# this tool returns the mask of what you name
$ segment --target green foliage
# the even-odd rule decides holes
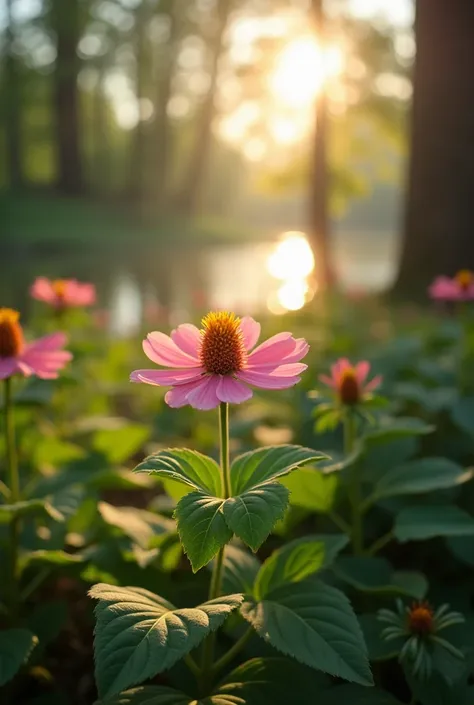
[[[372,678],[362,633],[347,598],[338,590],[313,579],[309,579],[299,582],[283,585],[271,591],[261,600],[247,598],[241,609],[242,615],[252,625],[259,635],[280,651],[311,667],[362,685],[372,685]]]
[[[9,629],[0,632],[0,686],[11,680],[28,658],[38,641],[37,637],[27,629]]]
[[[90,596],[100,601],[96,608],[97,623],[94,644],[96,664],[96,675],[99,692],[103,697],[113,695],[130,686],[141,682],[167,669],[201,643],[204,638],[222,624],[231,612],[241,604],[243,597],[239,594],[216,599],[193,608],[177,609],[169,602],[149,591],[138,588],[123,588],[99,583],[91,589]]]
[[[190,488],[196,490],[219,497],[221,493],[221,480],[218,466],[212,459],[197,452],[185,449],[171,449],[165,451],[161,451],[148,457],[135,468],[135,472],[145,472],[152,473],[161,478],[174,481],[186,485]]]
[[[419,540],[424,540],[440,536],[444,537],[467,536],[474,536],[474,519],[465,511],[453,505],[443,505],[425,506],[421,505],[405,508],[397,515],[393,533],[400,542]]]

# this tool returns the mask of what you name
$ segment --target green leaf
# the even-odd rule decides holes
[[[302,702],[309,702],[328,686],[325,677],[294,661],[282,658],[255,658],[243,664],[226,676],[216,687],[213,694],[206,697],[197,699],[167,686],[144,686],[129,690],[116,697],[103,701],[103,705],[288,705],[294,696],[295,683],[297,683],[298,695]]]
[[[143,461],[135,468],[135,472],[143,472],[152,473],[166,480],[173,480],[194,489],[217,497],[221,495],[221,479],[219,467],[214,460],[198,452],[187,449],[167,449],[151,455]]]
[[[96,610],[96,624],[94,645],[96,666],[96,679],[100,697],[106,697],[118,693],[123,689],[153,677],[158,673],[168,669],[184,656],[199,645],[208,634],[218,628],[232,611],[241,605],[243,597],[238,594],[218,598],[193,608],[176,609],[171,603],[145,589],[98,584],[90,590],[91,597],[99,600]]]
[[[451,409],[452,418],[455,424],[462,430],[469,434],[474,434],[474,397],[464,397],[466,398],[459,399],[455,405]]]
[[[22,553],[19,561],[21,570],[34,564],[48,566],[64,566],[84,563],[85,557],[81,554],[76,553],[71,554],[61,550],[41,550],[30,551]]]
[[[280,587],[268,594],[264,600],[246,599],[241,608],[241,612],[245,619],[250,622],[259,635],[280,651],[311,667],[363,685],[372,685],[372,679],[362,632],[348,600],[342,592],[311,578],[303,581]]]
[[[98,502],[98,510],[104,521],[110,525],[119,528],[123,533],[134,541],[142,548],[148,549],[154,537],[164,537],[165,535],[175,533],[175,525],[173,521],[147,511],[133,507],[117,507],[104,502]]]
[[[394,535],[401,542],[416,540],[424,540],[436,537],[467,536],[474,536],[474,519],[468,513],[456,506],[451,505],[441,506],[433,505],[431,506],[417,506],[405,508],[397,515],[394,528]]]
[[[472,479],[473,473],[471,469],[465,470],[457,464],[447,459],[434,457],[411,461],[384,474],[377,483],[374,489],[374,499],[379,499],[394,496],[416,494],[457,486]]]
[[[282,585],[295,582],[300,582],[330,564],[337,554],[348,542],[348,537],[344,535],[335,535],[319,536],[315,535],[299,538],[287,544],[272,554],[261,567],[256,581],[254,593],[257,598],[261,599],[269,593]]]
[[[8,523],[15,517],[24,517],[28,516],[41,515],[49,517],[57,521],[63,521],[65,517],[46,499],[32,499],[30,500],[21,501],[11,505],[0,505],[0,524]]]
[[[50,642],[56,639],[66,621],[68,614],[68,606],[65,600],[53,600],[37,604],[34,608],[32,612],[28,617],[27,622],[29,628],[37,637],[39,642],[37,650],[42,649]]]
[[[261,565],[260,561],[252,554],[240,547],[230,544],[225,547],[223,574],[223,592],[228,593],[235,592],[252,593],[254,584]]]
[[[193,572],[196,572],[210,561],[218,552],[232,537],[232,531],[226,523],[222,509],[224,501],[199,491],[189,493],[180,500],[176,508],[174,515],[177,521],[179,535],[184,549],[191,563]]]
[[[282,480],[282,484],[290,490],[290,504],[313,511],[323,513],[329,512],[333,507],[337,490],[339,483],[339,477],[337,473],[324,474],[311,468],[303,468],[297,470]]]
[[[374,688],[368,689],[353,685],[345,684],[326,690],[318,700],[318,705],[342,705],[347,703],[349,705],[401,705],[400,701],[396,700],[390,693]]]
[[[117,428],[107,429],[101,429],[94,434],[92,441],[92,445],[93,449],[104,455],[111,464],[123,463],[141,449],[150,436],[150,429],[147,425],[124,423]]]
[[[33,457],[35,464],[41,467],[46,465],[55,467],[60,466],[85,456],[85,450],[79,446],[59,439],[61,438],[42,436],[37,444],[35,444]]]
[[[223,506],[223,513],[228,527],[249,546],[255,551],[259,548],[271,531],[275,523],[282,518],[288,503],[289,491],[279,483],[267,483],[256,488],[247,490],[238,496],[227,499]]]
[[[235,496],[266,483],[271,482],[283,477],[299,467],[320,461],[328,457],[321,452],[295,445],[282,445],[261,448],[254,451],[250,451],[236,458],[231,467],[231,476],[232,494]]]
[[[37,643],[37,638],[33,633],[26,629],[9,629],[0,632],[0,687],[11,680],[27,660],[31,652]]]
[[[360,591],[369,593],[392,594],[404,595],[420,599],[424,597],[428,588],[426,578],[420,573],[415,572],[397,573],[386,559],[379,557],[342,556],[334,565],[333,570],[337,577]]]
[[[375,441],[377,443],[385,443],[392,440],[404,437],[423,435],[431,434],[435,430],[435,426],[424,423],[421,419],[409,417],[401,417],[394,419],[388,419],[376,428],[365,434],[364,439],[367,442]]]
[[[388,641],[382,638],[381,633],[385,625],[381,624],[376,615],[372,614],[359,615],[359,620],[364,636],[365,642],[367,646],[370,661],[379,661],[388,660],[397,657],[401,647],[405,642],[405,638],[396,639]]]

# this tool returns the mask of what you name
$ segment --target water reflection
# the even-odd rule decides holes
[[[314,296],[314,289],[309,286],[308,278],[314,269],[314,257],[310,246],[304,233],[291,231],[284,234],[267,259],[267,268],[271,275],[283,282],[275,293],[271,293],[267,300],[267,305],[270,311],[276,314],[288,311],[295,311],[300,309]]]

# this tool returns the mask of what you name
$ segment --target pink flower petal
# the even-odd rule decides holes
[[[197,380],[192,382],[180,385],[174,387],[165,394],[165,402],[172,408],[180,408],[189,404],[187,397],[190,391],[196,388],[201,382],[201,380]]]
[[[197,357],[192,357],[181,350],[169,336],[159,332],[153,332],[147,335],[147,339],[143,341],[143,349],[148,358],[159,365],[175,368],[181,368],[196,367],[200,365]]]
[[[260,324],[250,317],[243,317],[241,320],[240,326],[243,336],[244,345],[247,351],[250,351],[256,344],[259,338],[260,334],[261,328]]]
[[[130,380],[134,382],[141,382],[157,386],[174,386],[188,383],[199,379],[204,371],[204,368],[193,368],[186,370],[153,370],[143,369],[137,370],[131,373]]]
[[[254,386],[265,389],[285,389],[294,386],[299,382],[301,378],[296,376],[283,377],[268,373],[247,370],[237,373],[238,379]]]
[[[36,340],[27,345],[24,352],[56,351],[65,346],[68,340],[66,334],[58,332],[43,337]]]
[[[362,361],[357,363],[355,367],[356,377],[360,385],[364,383],[369,373],[370,369],[370,363],[367,361]]]
[[[34,282],[30,289],[30,293],[32,297],[38,300],[43,301],[48,303],[52,303],[55,301],[56,297],[55,293],[52,287],[50,280],[44,277],[38,277]]]
[[[381,385],[383,379],[381,375],[377,375],[379,376],[376,376],[370,381],[365,385],[364,391],[366,392],[370,392],[374,390]]]
[[[341,358],[335,362],[331,367],[332,376],[337,386],[339,385],[343,372],[349,369],[352,369],[352,366],[350,362],[347,358]]]
[[[293,352],[283,358],[282,363],[298,362],[305,357],[308,352],[310,347],[306,340],[302,338],[296,340],[296,344]]]
[[[222,376],[217,386],[216,395],[221,402],[235,403],[236,404],[246,401],[251,398],[253,394],[252,390],[232,377],[228,376]]]
[[[171,337],[174,343],[184,352],[194,358],[198,358],[201,341],[201,334],[197,327],[191,324],[181,324],[176,329],[171,332]]]
[[[11,377],[17,370],[17,360],[13,356],[8,358],[0,358],[0,379],[5,379]]]
[[[283,358],[294,352],[296,345],[296,340],[292,337],[291,333],[283,332],[270,338],[259,346],[249,355],[248,362],[248,366],[252,368],[262,365],[268,365],[274,363],[280,364]]]
[[[333,378],[323,374],[320,374],[318,378],[322,383],[334,389],[336,388],[336,383],[334,379]]]
[[[221,377],[217,375],[209,375],[201,379],[187,395],[188,403],[194,408],[201,410],[209,410],[215,408],[219,405],[220,401],[216,393],[217,387]]]

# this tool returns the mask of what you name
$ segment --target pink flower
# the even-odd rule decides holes
[[[357,405],[382,383],[382,376],[375,376],[370,382],[365,383],[370,370],[370,364],[366,361],[362,361],[353,366],[348,359],[340,358],[331,368],[331,376],[321,375],[319,378],[321,382],[335,390],[341,403],[348,405]]]
[[[15,374],[20,374],[26,377],[34,375],[43,379],[56,379],[59,371],[72,359],[72,354],[68,351],[62,349],[68,340],[63,333],[55,333],[39,339],[31,343],[25,343],[22,328],[19,322],[19,312],[6,308],[0,308],[0,379],[5,379]]]
[[[255,348],[260,332],[260,324],[250,317],[239,318],[228,312],[215,312],[207,315],[202,321],[202,330],[190,324],[181,325],[171,332],[171,337],[159,332],[151,332],[143,342],[143,349],[148,358],[157,364],[170,368],[165,370],[136,370],[131,375],[131,381],[171,387],[164,399],[170,407],[177,408],[187,405],[203,410],[213,409],[222,402],[241,403],[251,398],[253,392],[247,385],[267,389],[287,389],[300,381],[300,375],[308,366],[299,362],[308,352],[309,346],[304,339],[296,339],[289,333],[279,333]]]
[[[66,279],[50,280],[44,277],[38,277],[33,284],[30,290],[31,296],[36,299],[47,303],[58,309],[62,309],[72,307],[79,307],[90,306],[94,304],[96,299],[96,292],[94,284],[78,282],[76,279]]]
[[[474,299],[474,274],[468,270],[461,270],[452,278],[444,276],[440,276],[436,278],[429,288],[430,297],[436,300],[447,301],[464,301]]]

